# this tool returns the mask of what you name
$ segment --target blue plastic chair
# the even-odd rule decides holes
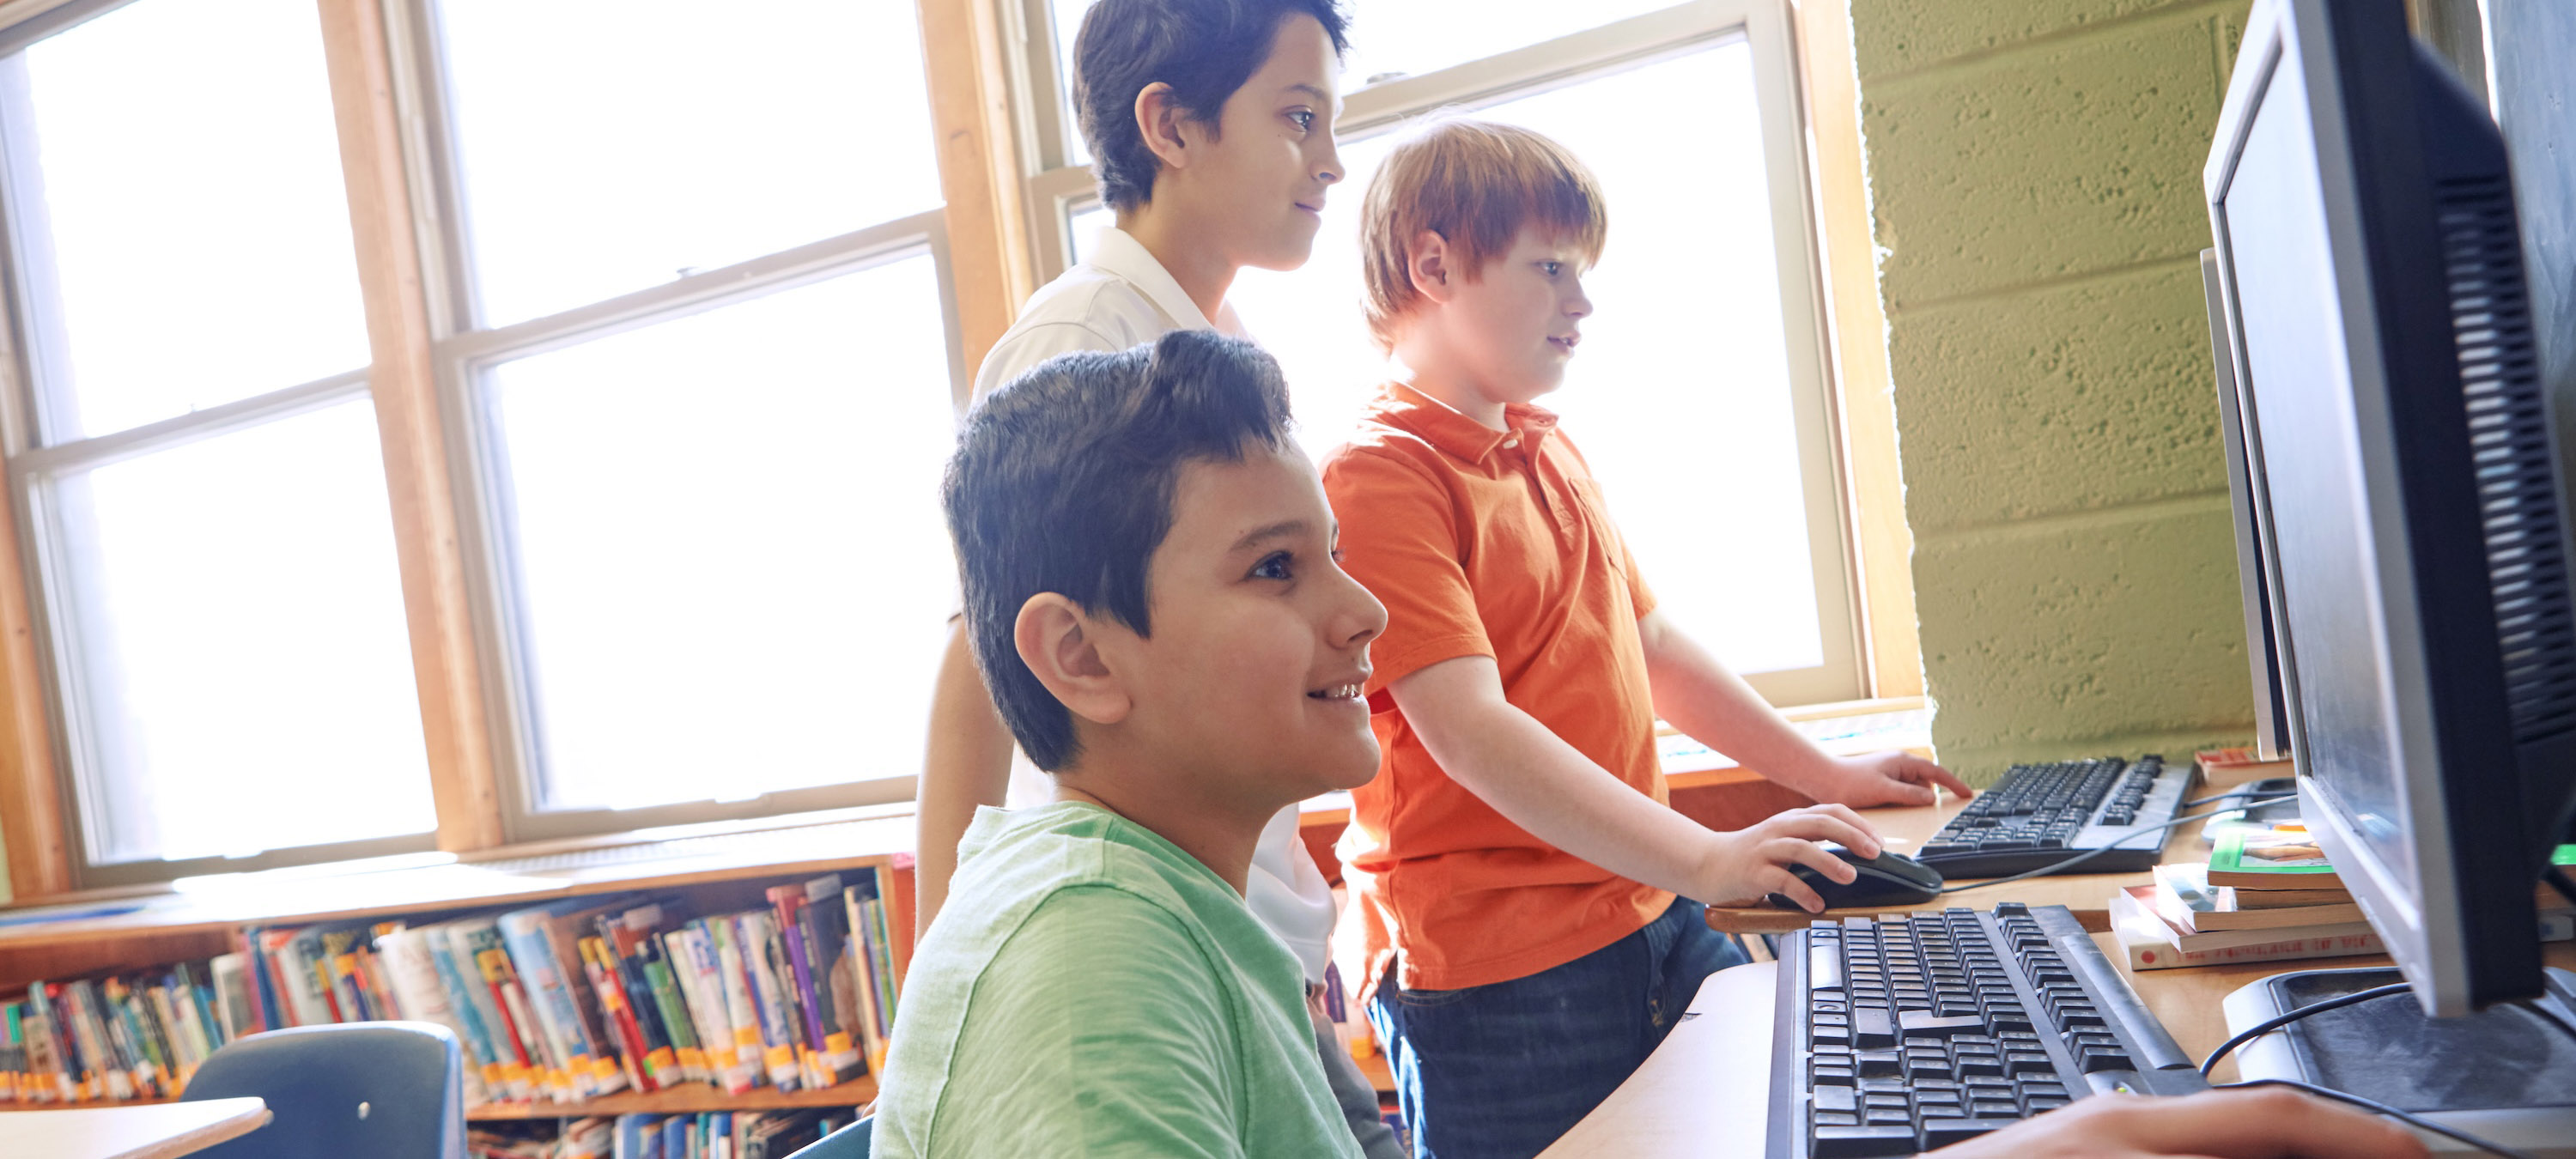
[[[294,1028],[249,1035],[217,1049],[199,1068],[186,1087],[181,1101],[260,1096],[274,1117],[264,1128],[198,1153],[204,1159],[317,1159],[365,1156],[375,1159],[463,1159],[465,1142],[461,1050],[446,1028],[423,1022],[371,1022]]]
[[[867,1159],[870,1153],[873,1116],[860,1119],[791,1154],[787,1159]]]

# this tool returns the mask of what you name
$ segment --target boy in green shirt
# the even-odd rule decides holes
[[[1359,692],[1384,611],[1335,561],[1335,527],[1315,473],[1287,435],[1288,403],[1275,363],[1246,342],[1183,330],[1126,352],[1065,354],[989,396],[969,417],[944,488],[976,663],[1020,746],[1056,780],[1056,803],[1018,812],[982,809],[966,834],[949,904],[916,951],[878,1109],[877,1155],[1360,1155],[1325,1082],[1303,1000],[1302,967],[1242,900],[1255,845],[1267,821],[1298,801],[1368,780],[1378,754]]]
[[[1276,365],[1247,342],[1186,330],[1124,352],[1064,354],[989,396],[970,414],[943,488],[976,662],[1020,745],[1056,780],[1054,804],[1016,812],[982,809],[966,833],[946,913],[918,945],[874,1114],[873,1153],[881,1157],[1201,1156],[1359,1159],[1313,1048],[1297,959],[1246,907],[1242,894],[1262,827],[1283,806],[1370,778],[1379,758],[1363,700],[1368,645],[1386,626],[1384,607],[1339,568],[1334,521],[1315,471],[1287,436],[1288,406]],[[2416,1159],[2424,1152],[2402,1131],[2284,1092],[2233,1091],[2162,1103],[2101,1096],[1942,1153],[1945,1158],[2167,1155]]]

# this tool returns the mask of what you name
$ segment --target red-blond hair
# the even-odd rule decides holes
[[[1587,262],[1597,262],[1606,237],[1606,207],[1597,179],[1571,152],[1546,136],[1525,128],[1466,118],[1441,117],[1418,128],[1391,150],[1363,195],[1361,249],[1367,322],[1381,349],[1392,349],[1396,326],[1420,299],[1409,272],[1411,240],[1426,230],[1439,234],[1455,257],[1455,266],[1468,281],[1478,280],[1485,265],[1507,253],[1524,227],[1534,225],[1579,248]]]

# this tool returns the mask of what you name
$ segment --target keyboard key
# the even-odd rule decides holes
[[[2095,1048],[2085,1050],[2081,1056],[2080,1068],[2087,1073],[2116,1070],[2135,1070],[2135,1065],[2130,1056],[2117,1051]]]
[[[1857,1111],[1846,1112],[1819,1112],[1812,1117],[1816,1126],[1857,1126],[1861,1118]]]
[[[1981,1032],[1987,1029],[1983,1019],[1972,1015],[1961,1017],[1936,1017],[1927,1012],[1905,1012],[1899,1016],[1899,1026],[1905,1034],[1943,1035]]]
[[[1918,1150],[1916,1133],[1911,1126],[1884,1125],[1880,1126],[1819,1126],[1814,1130],[1812,1153],[1817,1159],[1868,1159],[1872,1157],[1914,1155]]]
[[[1857,1056],[1858,1073],[1864,1078],[1889,1077],[1899,1074],[1899,1058],[1895,1050],[1861,1051]]]
[[[1977,1101],[1968,1106],[1970,1115],[1975,1118],[1992,1118],[2010,1120],[2019,1117],[2019,1108],[2012,1101]]]
[[[1855,1045],[1863,1049],[1887,1047],[1895,1044],[1896,1038],[1888,1011],[1882,1007],[1858,1007],[1851,1014]]]
[[[2054,1073],[2055,1067],[2046,1054],[2029,1052],[2014,1052],[2006,1055],[2004,1062],[2006,1069],[2012,1073]]]
[[[1855,1080],[1853,1067],[1846,1065],[1816,1065],[1811,1067],[1811,1085],[1819,1087],[1830,1085],[1851,1086]]]
[[[1839,953],[1834,946],[1810,944],[1808,958],[1808,986],[1811,991],[1830,991],[1841,990],[1843,983]]]
[[[1849,1112],[1856,1110],[1858,1105],[1856,1093],[1850,1087],[1824,1086],[1815,1089],[1812,1093],[1812,1105],[1815,1111]]]
[[[1910,1128],[1913,1120],[1909,1111],[1901,1107],[1890,1109],[1875,1109],[1865,1112],[1863,1118],[1864,1123],[1870,1125],[1900,1124]]]

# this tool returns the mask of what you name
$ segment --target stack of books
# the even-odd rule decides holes
[[[136,973],[32,984],[23,998],[0,1003],[0,1105],[174,1098],[208,1053],[240,1035],[284,1027],[396,1019],[447,1026],[464,1046],[466,1103],[561,1103],[703,1082],[735,1096],[763,1086],[786,1092],[835,1087],[882,1066],[897,1004],[896,963],[909,947],[909,901],[885,866],[845,883],[839,874],[766,890],[767,908],[692,917],[678,903],[633,895],[583,898],[420,924],[359,921],[242,929],[231,955]]]
[[[2210,863],[2158,866],[2154,885],[2131,887],[2111,897],[2111,928],[2134,970],[2378,954],[2386,949],[2310,835],[2294,822],[2272,828],[2229,831],[2218,837]],[[2544,885],[2536,893],[2541,940],[2556,941],[2576,936],[2576,906]]]

